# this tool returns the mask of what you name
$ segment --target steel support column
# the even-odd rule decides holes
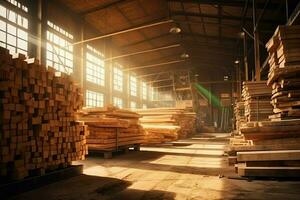
[[[247,37],[246,33],[244,33],[243,42],[244,52],[243,50],[244,55],[243,58],[244,56],[244,60],[245,76],[245,80],[248,81],[249,79],[248,64],[248,56],[247,41]]]
[[[253,5],[253,27],[254,43],[254,47],[255,65],[255,77],[256,81],[260,81],[260,57],[259,40],[259,35],[258,30],[256,24],[256,4],[255,0],[252,1]]]

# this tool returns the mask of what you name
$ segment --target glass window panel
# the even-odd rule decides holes
[[[6,8],[4,6],[0,5],[0,16],[4,17],[5,19],[6,17]]]
[[[6,33],[2,31],[0,31],[0,41],[6,43]]]
[[[22,39],[27,41],[28,39],[28,34],[24,31],[20,29],[16,30],[18,31],[18,37],[21,38],[22,38]]]
[[[2,30],[6,32],[6,22],[5,22],[1,20],[0,21],[0,30]]]
[[[16,35],[16,27],[9,24],[7,24],[7,31],[9,34]]]
[[[8,34],[7,37],[7,43],[13,46],[16,46],[16,37]]]
[[[7,12],[8,16],[8,20],[12,22],[16,23],[16,13],[12,11],[8,10],[7,9],[8,14]]]
[[[27,42],[21,39],[18,39],[18,43],[17,41],[18,45],[17,44],[18,48],[23,49],[21,50],[26,50],[27,52]]]

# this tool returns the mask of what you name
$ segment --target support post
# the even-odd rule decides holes
[[[253,27],[254,43],[254,47],[255,65],[255,77],[256,81],[260,81],[260,57],[259,40],[259,34],[257,29],[256,20],[256,4],[255,0],[253,0]]]
[[[244,49],[243,54],[244,52],[244,60],[245,76],[245,80],[248,81],[249,79],[248,63],[248,56],[247,41],[247,36],[245,32],[244,33],[243,42],[244,46],[243,44]]]

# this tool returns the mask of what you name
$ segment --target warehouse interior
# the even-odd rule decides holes
[[[201,199],[300,199],[300,0],[95,0],[1,0],[0,6],[0,194],[3,199],[93,200],[104,199],[146,200]]]

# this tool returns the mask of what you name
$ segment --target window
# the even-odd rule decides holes
[[[86,107],[103,107],[104,105],[104,95],[101,93],[96,92],[88,90],[86,90]]]
[[[113,97],[113,105],[119,107],[119,108],[123,108],[123,100],[122,99],[117,97]]]
[[[25,12],[28,12],[28,7],[19,2],[15,0],[5,0],[8,2],[21,9]]]
[[[130,108],[132,109],[136,109],[137,107],[137,106],[136,102],[132,101],[130,103]]]
[[[148,88],[149,93],[148,91],[148,96],[149,98],[147,99],[152,100],[153,100],[153,88],[154,87],[150,86]]]
[[[133,96],[137,96],[137,78],[134,76],[130,76],[130,95]]]
[[[142,107],[143,109],[147,109],[147,105],[145,104],[143,104]]]
[[[120,68],[116,66],[116,67],[113,68],[113,86],[114,90],[116,90],[122,92],[123,90],[123,71],[120,69],[122,68]]]
[[[147,100],[147,86],[146,82],[142,82],[142,98],[143,100]]]
[[[0,5],[0,46],[6,48],[10,51],[11,55],[13,53],[20,53],[26,55],[27,55],[28,49],[28,19],[17,13],[7,8],[2,5]],[[16,1],[9,1],[9,2],[18,7],[22,9],[24,6],[18,2]],[[26,9],[27,11],[27,6]]]
[[[94,83],[98,85],[104,86],[105,82],[105,71],[103,58],[103,54],[102,54],[92,47],[88,45],[87,44],[86,63],[86,80],[90,82]]]
[[[72,35],[63,29],[53,24],[52,22],[48,21],[48,25],[49,29],[47,32],[47,65],[53,67],[59,71],[69,74],[73,72],[73,47],[72,45],[73,35]]]

